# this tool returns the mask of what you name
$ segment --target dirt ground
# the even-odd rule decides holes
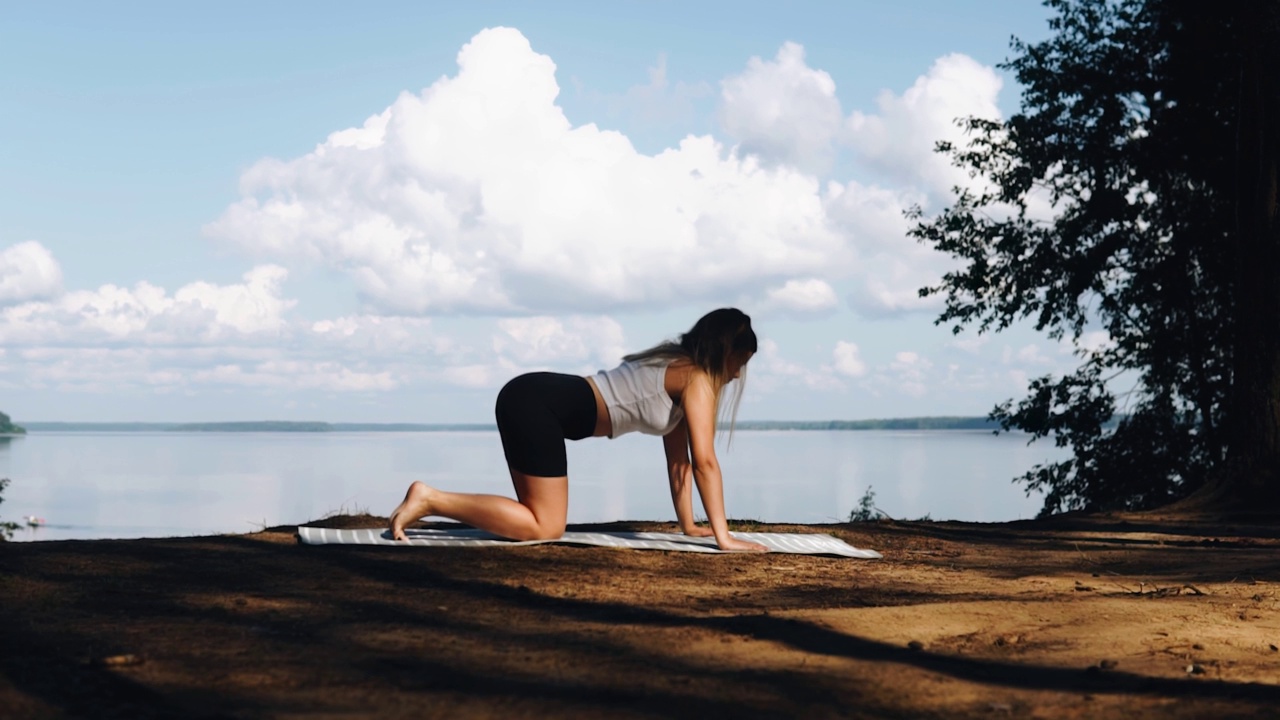
[[[560,546],[473,549],[301,546],[291,526],[245,535],[153,540],[0,543],[0,716],[7,718],[115,717],[536,718],[780,717],[957,718],[1276,717],[1280,696],[1280,525],[1114,514],[1005,524],[883,522],[817,526],[739,525],[737,529],[829,533],[885,554],[879,561],[784,555],[720,555]],[[315,524],[341,527],[382,526],[381,518],[336,517]],[[675,530],[660,523],[618,523],[609,528]]]

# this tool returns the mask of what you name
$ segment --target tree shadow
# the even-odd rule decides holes
[[[442,587],[474,598],[494,599],[571,618],[658,627],[698,628],[771,640],[803,652],[874,662],[891,662],[940,673],[956,678],[1022,690],[1087,690],[1091,692],[1154,695],[1168,697],[1240,699],[1270,704],[1280,701],[1280,686],[1219,681],[1197,682],[1164,679],[1113,671],[1099,674],[1080,669],[1068,669],[935,654],[892,645],[832,630],[804,621],[761,614],[714,617],[679,614],[627,604],[556,597],[481,581],[460,579],[433,573],[428,582],[433,587]],[[397,582],[396,570],[361,553],[333,558],[350,569],[380,576],[387,582]],[[332,547],[336,555],[355,548]],[[936,602],[950,601],[950,597],[935,597]],[[348,564],[358,558],[355,568]]]
[[[951,555],[948,563],[999,578],[1011,579],[1031,574],[1076,573],[1120,568],[1138,577],[1161,577],[1195,583],[1231,582],[1243,579],[1272,580],[1280,577],[1280,543],[1271,542],[1268,529],[1250,530],[1237,534],[1201,535],[1184,528],[1154,523],[1138,527],[1090,522],[1072,522],[1061,527],[1030,524],[1019,527],[1014,523],[997,526],[957,523],[879,523],[875,531],[891,545],[902,545],[917,537],[941,542],[944,546],[964,549]],[[992,556],[1016,550],[1026,553],[1017,565],[1000,565],[985,560],[984,548],[992,548]],[[890,562],[903,559],[889,550],[882,550]]]
[[[609,715],[620,709],[639,717],[842,715],[852,707],[862,717],[902,717],[903,709],[866,682],[845,674],[795,668],[726,666],[661,651],[651,642],[632,642],[653,632],[710,643],[754,640],[775,643],[798,654],[916,669],[997,689],[1072,692],[1229,701],[1260,708],[1280,702],[1280,688],[1257,684],[1162,679],[1115,671],[1101,673],[910,650],[808,622],[751,611],[702,612],[692,607],[653,607],[643,597],[627,602],[557,596],[519,584],[523,575],[564,576],[587,567],[604,571],[617,565],[620,551],[518,549],[497,551],[447,548],[411,551],[372,547],[286,545],[235,536],[147,542],[49,543],[0,554],[0,577],[21,578],[47,589],[49,604],[9,602],[17,582],[0,582],[0,604],[8,608],[0,625],[0,643],[23,652],[0,654],[0,670],[18,690],[69,716],[136,717],[251,717],[316,711],[318,700],[232,685],[166,685],[164,691],[83,660],[108,654],[138,651],[161,665],[190,665],[213,678],[243,665],[274,668],[298,678],[314,674],[335,687],[400,697],[400,703],[479,702],[495,698],[538,714]],[[706,560],[671,557],[664,565],[690,582],[705,581]],[[854,586],[839,597],[844,607],[887,605],[884,597]],[[824,602],[815,589],[782,588],[801,607]],[[917,603],[956,601],[954,596],[917,592],[904,599]],[[360,640],[362,636],[409,632],[399,645]],[[374,710],[353,700],[329,698],[351,712]],[[451,642],[473,648],[450,654]],[[768,562],[768,558],[739,558],[733,562]],[[611,635],[598,632],[601,627],[625,630]]]

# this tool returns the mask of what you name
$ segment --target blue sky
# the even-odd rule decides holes
[[[1047,35],[1047,10],[1031,0],[980,3],[388,3],[42,3],[9,8],[0,38],[0,353],[0,408],[21,420],[204,420],[260,418],[428,422],[489,420],[495,390],[512,375],[535,368],[587,373],[686,328],[705,310],[732,303],[752,313],[765,347],[750,369],[741,418],[813,419],[985,413],[994,403],[1019,393],[1027,378],[1071,366],[1071,351],[1020,328],[994,337],[957,336],[932,324],[938,308],[913,296],[950,262],[907,239],[901,210],[915,202],[939,210],[961,175],[929,150],[961,114],[1006,116],[1017,108],[1017,87],[994,66],[1008,56],[1010,36],[1034,41]]]

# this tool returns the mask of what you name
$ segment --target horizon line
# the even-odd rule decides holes
[[[89,425],[222,425],[255,424],[307,425],[416,425],[421,426],[496,425],[491,421],[357,421],[259,419],[255,420],[22,420],[10,417],[10,422],[15,425],[51,425],[66,424]],[[803,423],[826,422],[874,422],[916,420],[988,420],[988,415],[916,415],[910,416],[863,418],[753,419],[738,419],[736,425],[754,423]]]

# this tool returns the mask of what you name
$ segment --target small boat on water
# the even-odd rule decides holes
[[[34,516],[26,516],[25,520],[28,526],[33,527],[41,526],[46,524],[46,521],[42,518]]]

